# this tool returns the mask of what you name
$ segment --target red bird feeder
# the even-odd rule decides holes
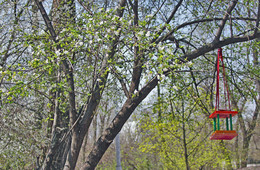
[[[235,111],[231,111],[230,107],[230,103],[228,87],[225,75],[225,69],[222,54],[222,49],[220,48],[218,49],[217,68],[217,77],[216,96],[216,101],[215,110],[209,117],[209,118],[213,118],[214,126],[214,132],[211,136],[210,139],[213,140],[231,140],[238,135],[237,134],[237,133],[234,129],[233,131],[232,122],[232,117],[236,115],[239,112]],[[219,109],[219,78],[220,80],[219,71],[220,73],[219,68],[220,65],[219,62],[221,59],[223,70],[223,77],[224,91],[225,105],[225,110]],[[226,120],[226,130],[220,130],[220,118],[225,118]],[[227,101],[228,103],[229,108],[227,110]]]

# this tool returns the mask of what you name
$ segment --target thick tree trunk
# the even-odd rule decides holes
[[[87,152],[86,148],[88,143],[88,132],[87,132],[83,141],[82,150],[82,162],[84,162],[86,158],[86,150]]]
[[[61,77],[61,71],[59,68],[57,71],[57,75],[56,84],[57,84],[56,88],[56,92],[53,97],[55,102],[54,101],[54,106],[51,111],[53,111],[53,118],[51,130],[51,145],[49,149],[42,167],[42,169],[47,169],[45,170],[52,169],[60,169],[65,162],[64,158],[64,154],[66,154],[68,150],[67,147],[70,142],[71,138],[67,138],[62,144],[59,140],[67,133],[68,127],[68,119],[66,119],[67,115],[66,117],[67,112],[63,113],[60,110],[60,104],[62,101],[64,91],[61,90],[58,85],[60,83]]]

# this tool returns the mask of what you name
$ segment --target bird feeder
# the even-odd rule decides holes
[[[235,137],[237,136],[237,133],[234,129],[233,131],[232,121],[232,117],[236,115],[239,112],[235,111],[231,111],[230,107],[230,103],[228,87],[225,75],[225,69],[222,54],[222,49],[220,48],[218,49],[217,66],[217,79],[216,94],[216,98],[215,111],[208,117],[213,119],[214,129],[214,133],[211,135],[210,139],[213,140],[231,140]],[[223,73],[223,77],[224,93],[225,103],[224,101],[225,107],[225,109],[219,109],[219,100],[220,102],[219,87],[220,89],[219,83],[220,75],[219,77],[220,69],[219,71],[220,63],[220,59],[222,63]],[[226,130],[220,130],[220,119],[226,119]],[[228,104],[228,109],[227,106],[227,102]]]

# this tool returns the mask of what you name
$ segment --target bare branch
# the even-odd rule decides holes
[[[184,0],[180,0],[173,10],[171,14],[167,20],[165,25],[159,30],[157,34],[160,35],[161,35],[161,34],[166,28],[166,24],[169,24],[172,19],[181,5],[183,1]],[[157,44],[160,40],[159,39],[161,38],[156,39],[152,40],[152,42],[157,42]]]
[[[183,1],[184,0],[180,0],[173,10],[171,14],[167,20],[166,23],[169,24],[172,19],[181,5]],[[166,27],[167,26],[162,27],[165,29]]]
[[[113,66],[112,71],[119,81],[125,94],[127,98],[130,98],[131,97],[128,90],[126,85],[122,77],[118,72],[116,69],[116,67],[115,69]]]
[[[53,40],[56,41],[57,41],[56,39],[57,35],[54,29],[50,19],[49,18],[45,9],[42,4],[43,3],[38,0],[35,0],[35,2],[39,9],[41,13],[47,27],[47,28],[49,31]]]
[[[179,25],[170,31],[166,34],[164,35],[166,36],[160,37],[157,41],[157,42],[164,41],[166,38],[167,40],[167,37],[171,35],[176,31],[187,26],[189,26],[195,24],[201,23],[214,21],[221,20],[223,19],[221,18],[207,18],[205,19],[201,19],[188,22],[182,23],[184,24]],[[249,18],[237,17],[233,17],[230,19],[235,20],[242,20],[255,21],[258,19],[253,18]],[[244,34],[242,33],[243,34],[238,34],[240,35]]]
[[[82,7],[91,15],[93,15],[92,11],[84,4],[83,0],[77,0]]]
[[[25,8],[26,10],[26,6],[27,8],[30,2],[30,0],[28,0],[24,7],[21,10],[18,14],[19,15],[15,15],[14,28],[11,35],[10,39],[8,43],[7,48],[0,64],[1,66],[5,66],[4,65],[8,57],[10,56],[9,51],[11,50],[11,46],[15,38],[16,27],[18,23],[18,21],[24,11]]]
[[[238,1],[239,0],[233,0],[231,4],[229,6],[226,13],[223,18],[218,30],[215,37],[215,41],[219,41],[221,35],[224,28],[226,22],[228,18],[231,14],[232,11],[236,5]]]

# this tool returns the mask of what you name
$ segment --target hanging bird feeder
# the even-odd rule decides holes
[[[225,69],[222,54],[222,49],[220,48],[218,49],[217,66],[217,77],[216,96],[216,100],[215,111],[208,117],[213,119],[214,127],[214,133],[211,135],[210,139],[213,140],[231,140],[238,135],[237,134],[237,133],[234,129],[233,131],[232,121],[232,117],[236,115],[239,112],[235,111],[231,111],[228,87],[225,75]],[[219,77],[220,69],[219,71],[220,64],[220,60],[221,60],[223,71],[223,77],[224,93],[225,103],[224,101],[225,109],[219,109],[219,103],[220,99],[219,88],[220,88],[219,83],[220,75]],[[226,119],[226,130],[220,130],[220,119]],[[227,102],[228,104],[228,109],[227,106]]]

